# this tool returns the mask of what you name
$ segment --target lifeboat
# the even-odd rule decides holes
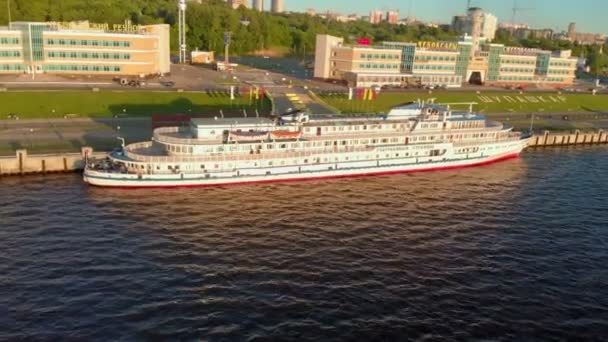
[[[277,140],[292,139],[296,139],[300,138],[302,134],[301,133],[300,131],[296,131],[276,130],[278,131],[274,131],[270,132],[271,139]]]
[[[230,134],[230,140],[232,141],[239,142],[243,142],[258,141],[267,140],[268,138],[268,132],[260,131],[247,132],[239,131],[231,131]]]

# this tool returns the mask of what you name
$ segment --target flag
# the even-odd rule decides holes
[[[348,98],[348,100],[353,100],[353,88],[349,87]]]
[[[235,86],[230,86],[230,99],[233,100],[235,99]]]
[[[255,89],[255,99],[258,100],[260,99],[260,88],[256,86]]]
[[[248,87],[242,87],[240,93],[242,97],[246,98],[248,96],[248,92],[249,92],[247,88]]]
[[[357,95],[357,99],[362,100],[364,100],[365,93],[365,89],[363,88],[357,88],[356,91]]]

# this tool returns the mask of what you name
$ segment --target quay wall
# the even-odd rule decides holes
[[[30,156],[24,148],[16,151],[15,156],[0,157],[0,176],[19,175],[37,173],[70,172],[78,171],[84,169],[84,164],[85,156],[97,157],[102,158],[108,154],[104,152],[93,152],[92,148],[84,147],[80,153],[35,154]]]
[[[548,131],[545,131],[541,134],[534,135],[530,140],[528,147],[560,146],[571,145],[598,144],[604,144],[608,143],[608,132],[604,132],[602,129],[594,132],[581,132],[577,130],[573,133],[568,133],[560,132],[552,133]]]

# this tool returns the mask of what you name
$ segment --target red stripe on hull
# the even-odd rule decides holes
[[[498,158],[470,164],[449,166],[441,166],[418,169],[387,171],[371,172],[355,174],[312,177],[304,177],[285,179],[274,179],[250,181],[235,182],[216,184],[197,184],[175,185],[148,185],[122,186],[98,186],[93,184],[89,184],[98,187],[108,187],[118,189],[136,189],[167,188],[191,188],[214,187],[241,185],[246,185],[268,183],[279,183],[302,181],[327,180],[330,179],[351,178],[355,178],[373,176],[391,175],[408,173],[425,172],[447,170],[464,168],[487,165],[502,161],[519,157],[520,153],[513,153]]]

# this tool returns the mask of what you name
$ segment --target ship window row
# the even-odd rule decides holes
[[[453,122],[452,124],[452,128],[458,129],[469,128],[477,128],[484,127],[484,121],[481,121],[477,120],[475,121],[461,121]]]
[[[166,144],[168,151],[176,153],[185,153],[192,154],[193,152],[193,148],[192,146],[182,145],[167,145]]]
[[[19,51],[0,51],[0,57],[21,57],[21,52]]]
[[[77,59],[75,58],[82,59],[110,59],[121,60],[119,59],[129,60],[131,57],[131,55],[126,53],[102,53],[92,52],[94,53],[86,52],[48,52],[47,55],[50,58],[72,58]]]
[[[46,41],[47,45],[60,45],[83,46],[93,46],[116,47],[130,47],[132,42],[126,41],[121,41],[99,40],[91,40],[69,39],[47,39]]]
[[[18,64],[0,64],[0,70],[5,71],[18,71],[25,70],[25,66]]]
[[[335,132],[348,131],[371,130],[380,130],[401,129],[408,128],[411,126],[408,124],[403,123],[399,124],[387,124],[357,125],[332,126],[322,126],[321,132]],[[318,127],[308,127],[304,129],[306,133],[315,133]]]
[[[82,71],[105,72],[120,72],[122,67],[118,66],[110,66],[88,65],[59,65],[50,64],[42,66],[44,71]]]
[[[235,144],[206,147],[206,150],[194,150],[193,146],[187,145],[175,145],[167,144],[166,148],[169,152],[181,154],[206,153],[217,153],[232,152],[253,153],[258,151],[279,150],[285,150],[289,149],[296,150],[315,148],[327,150],[331,150],[338,147],[374,145],[403,144],[422,142],[430,142],[447,139],[451,141],[485,138],[492,138],[496,137],[496,133],[461,133],[463,134],[437,135],[415,135],[403,137],[350,139],[328,140],[323,141],[305,142],[283,142],[256,144]]]
[[[19,38],[13,37],[1,37],[0,40],[0,45],[16,45],[20,43],[20,42]]]

